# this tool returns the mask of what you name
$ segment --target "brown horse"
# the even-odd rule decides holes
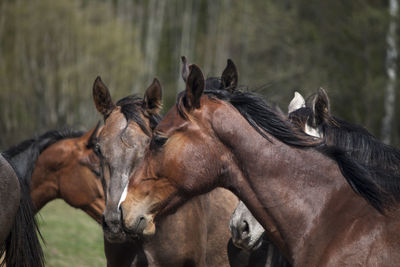
[[[307,103],[303,97],[296,91],[294,97],[290,103],[288,117],[291,122],[308,134],[320,138],[324,138],[326,144],[334,145],[348,152],[353,159],[373,167],[378,170],[388,172],[398,176],[400,175],[400,150],[383,143],[361,126],[345,121],[332,115],[330,111],[330,102],[327,93],[323,88],[319,88],[316,94],[309,97]],[[231,219],[230,228],[233,235],[234,244],[247,249],[251,249],[265,241],[263,237],[264,230],[252,215],[240,201]]]
[[[156,235],[149,238],[129,240],[122,228],[120,219],[119,200],[131,174],[142,159],[143,153],[151,138],[153,129],[158,123],[161,104],[161,86],[156,78],[146,91],[143,99],[135,96],[128,96],[113,104],[109,91],[99,77],[94,82],[93,92],[96,108],[103,114],[105,121],[104,127],[99,135],[95,150],[100,156],[106,196],[106,205],[103,228],[106,239],[105,247],[108,266],[228,266],[227,248],[229,239],[228,223],[230,215],[237,203],[237,198],[227,190],[220,189],[203,196],[193,199],[187,203],[178,211],[160,221],[159,230]],[[121,244],[109,243],[125,241]]]
[[[209,191],[218,186],[229,188],[242,200],[267,231],[269,238],[278,245],[294,266],[400,266],[400,225],[398,203],[400,194],[398,177],[372,169],[351,159],[338,148],[325,145],[322,141],[307,135],[266,105],[262,99],[249,92],[231,92],[224,90],[204,90],[204,79],[201,70],[196,65],[191,65],[185,92],[179,95],[177,102],[155,129],[152,140],[143,160],[130,180],[125,201],[121,204],[124,226],[132,233],[150,235],[155,233],[155,222],[164,214],[180,205],[192,197]]]
[[[105,205],[104,195],[99,175],[99,158],[94,154],[93,149],[99,127],[99,124],[94,128],[82,135],[81,133],[65,134],[58,132],[61,136],[58,141],[51,145],[41,152],[35,165],[31,180],[31,196],[37,212],[46,204],[53,199],[60,198],[67,202],[70,206],[81,209],[99,223],[101,223],[101,218]]]
[[[4,152],[6,156],[20,175],[25,192],[29,195],[29,189],[32,200],[29,200],[32,209],[31,214],[39,210],[48,202],[56,198],[62,198],[73,207],[80,208],[100,223],[104,206],[104,200],[101,183],[98,177],[99,160],[92,150],[99,124],[95,128],[85,134],[68,130],[58,131],[49,131],[39,137],[24,141]],[[7,189],[0,196],[1,205],[1,215],[14,207],[15,199],[19,205],[19,184],[17,178],[17,184],[13,183],[16,176],[12,168],[5,159],[1,156],[1,166],[2,188]],[[5,263],[10,266],[21,266],[31,266],[41,266],[34,258],[30,258],[28,254],[16,254],[12,252],[12,248],[3,247],[6,251]],[[0,232],[2,237],[7,231],[7,225],[15,219],[8,213],[7,222],[1,222],[2,227]],[[12,235],[8,239],[9,244],[30,244],[25,241],[12,241]],[[26,214],[21,218],[28,218],[31,223],[36,222]],[[21,229],[26,229],[34,233],[35,230],[25,226]],[[19,233],[17,228],[14,235],[23,237],[23,234]],[[23,247],[15,247],[19,251],[24,251]],[[17,263],[22,259],[26,263]],[[13,254],[16,259],[13,261]],[[26,207],[22,210],[27,211]],[[6,178],[15,178],[10,180]]]

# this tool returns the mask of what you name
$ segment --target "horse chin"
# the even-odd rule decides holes
[[[146,227],[143,231],[143,236],[148,237],[148,236],[152,236],[154,235],[156,231],[156,227],[154,222],[152,219],[150,222],[149,220]]]
[[[236,240],[232,239],[233,244],[237,247],[250,252],[254,251],[261,247],[262,244],[264,239],[263,236],[258,237],[260,238],[253,240],[255,239],[248,238],[244,239],[240,239]]]
[[[121,231],[120,231],[116,233],[112,232],[108,230],[103,229],[105,239],[109,242],[112,243],[123,243],[127,241],[128,239],[128,238],[125,232]]]
[[[262,243],[263,245],[264,240],[262,236],[255,241],[249,244],[251,246],[247,249],[250,251],[254,251],[261,247]]]

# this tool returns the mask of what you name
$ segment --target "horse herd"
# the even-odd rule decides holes
[[[322,88],[306,100],[297,91],[289,106],[288,114],[270,106],[253,92],[239,90],[237,68],[230,59],[220,78],[204,78],[200,68],[183,58],[182,77],[187,88],[177,96],[176,104],[162,118],[160,114],[162,106],[162,86],[156,78],[147,89],[143,98],[131,95],[114,102],[107,87],[99,77],[94,81],[93,94],[95,106],[104,118],[104,123],[85,133],[68,130],[52,131],[21,143],[3,152],[0,157],[0,252],[3,257],[1,266],[44,266],[44,259],[39,240],[39,232],[34,216],[47,202],[60,197],[72,206],[81,209],[102,225],[107,266],[400,266],[400,211],[398,203],[400,199],[400,151],[382,143],[362,127],[349,123],[331,115],[328,95]]]

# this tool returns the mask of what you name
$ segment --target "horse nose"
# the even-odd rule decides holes
[[[118,233],[120,230],[120,213],[111,214],[108,214],[108,216],[102,216],[102,223],[103,229],[113,233]]]
[[[249,225],[247,221],[245,220],[241,221],[241,222],[238,228],[238,230],[239,234],[242,238],[248,235],[249,233]]]

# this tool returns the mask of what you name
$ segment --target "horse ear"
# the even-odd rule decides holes
[[[93,97],[96,108],[104,117],[104,119],[106,119],[114,109],[116,107],[113,102],[110,94],[108,89],[101,79],[99,75],[95,80],[94,82],[93,89]]]
[[[181,58],[183,66],[182,64],[182,70],[181,74],[184,81],[186,82],[189,74],[189,69],[187,61],[185,56],[182,56]]]
[[[189,74],[186,83],[186,97],[185,106],[190,110],[195,109],[200,107],[200,99],[203,92],[204,91],[205,83],[203,74],[201,70],[197,65],[193,64],[192,63],[189,67]]]
[[[301,94],[296,91],[295,91],[293,99],[291,101],[288,106],[288,114],[289,114],[301,108],[305,107],[305,100]]]
[[[221,78],[224,88],[232,92],[236,89],[238,81],[238,74],[237,69],[235,65],[231,59],[228,59],[227,61],[227,65],[225,69],[222,74]]]
[[[152,83],[146,90],[145,95],[144,93],[143,108],[150,114],[158,114],[160,111],[162,107],[162,88],[160,83],[158,79],[156,78],[155,77]]]
[[[319,88],[317,93],[314,98],[312,102],[312,108],[314,116],[313,121],[315,125],[316,126],[320,124],[331,116],[330,113],[330,102],[328,96],[326,92],[323,88]]]

